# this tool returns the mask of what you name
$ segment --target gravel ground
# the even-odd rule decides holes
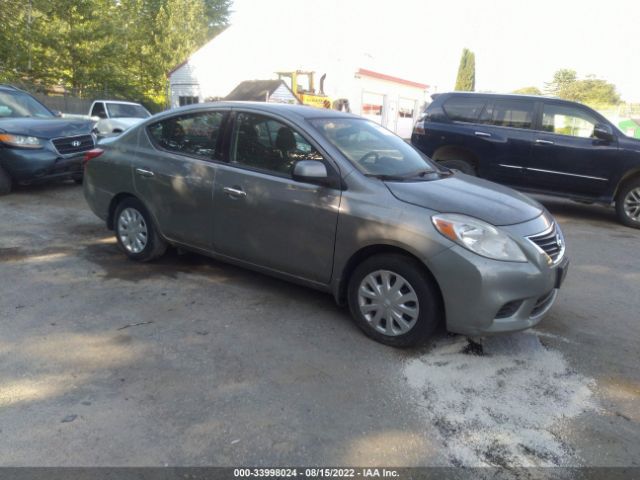
[[[0,201],[0,465],[94,466],[233,465],[455,465],[540,466],[557,465],[640,466],[640,259],[638,252],[640,233],[617,224],[611,210],[540,197],[564,227],[572,259],[571,271],[553,310],[536,330],[469,344],[467,339],[440,333],[428,347],[403,352],[382,346],[364,337],[330,296],[198,256],[170,254],[151,265],[131,263],[119,251],[111,234],[87,208],[80,188],[71,183],[22,188]]]

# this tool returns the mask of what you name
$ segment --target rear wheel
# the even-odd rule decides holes
[[[476,176],[476,171],[474,165],[470,162],[465,160],[459,159],[452,159],[446,160],[438,161],[439,164],[453,170],[457,170],[468,175]]]
[[[12,186],[12,182],[11,178],[7,172],[0,166],[0,195],[5,195],[10,193]]]
[[[348,299],[351,313],[358,326],[370,337],[384,344],[397,347],[406,347],[419,345],[425,342],[437,327],[441,320],[440,298],[434,283],[417,261],[399,254],[383,254],[373,256],[367,259],[356,268],[349,282]]]
[[[156,229],[147,210],[144,206],[138,199],[130,197],[123,200],[118,206],[115,213],[115,231],[118,244],[128,257],[137,261],[150,261],[163,255],[167,248],[167,243],[161,238]]]
[[[632,180],[623,186],[618,193],[615,204],[617,215],[620,222],[630,227],[636,228],[640,228],[640,177]]]

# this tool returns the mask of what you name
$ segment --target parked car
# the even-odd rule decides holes
[[[561,196],[584,202],[611,205],[614,201],[619,221],[631,227],[640,228],[640,140],[627,137],[599,113],[582,104],[558,99],[534,96],[482,94],[457,92],[435,95],[423,116],[416,124],[411,140],[417,148],[442,165],[523,190]]]
[[[97,100],[93,102],[89,111],[89,116],[97,122],[95,128],[96,133],[101,136],[118,134],[152,115],[143,106],[138,103],[112,100]]]
[[[29,94],[12,86],[0,85],[0,195],[9,193],[14,183],[26,184],[54,178],[72,178],[78,182],[82,181],[82,161],[85,152],[94,148],[95,139],[92,133],[93,122],[86,120],[73,120],[60,118]]]
[[[159,114],[87,154],[84,193],[90,207],[114,231],[119,246],[132,260],[149,261],[162,255],[170,244],[332,293],[339,303],[347,303],[357,324],[369,336],[387,345],[406,346],[422,343],[443,320],[450,331],[476,336],[525,329],[538,323],[552,305],[567,270],[568,260],[561,230],[550,214],[536,201],[505,187],[437,166],[408,143],[374,122],[346,113],[301,106],[262,103],[224,102],[189,106]]]

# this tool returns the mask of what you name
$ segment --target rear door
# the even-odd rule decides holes
[[[580,106],[549,100],[545,100],[542,106],[541,118],[537,126],[531,157],[527,167],[527,175],[530,186],[536,189],[582,196],[599,196],[605,194],[609,189],[611,171],[618,154],[617,139],[606,141],[595,138],[593,134],[594,126],[602,121],[593,112]]]
[[[484,141],[484,160],[479,171],[480,176],[501,183],[519,187],[526,184],[524,171],[530,155],[533,136],[532,130],[535,106],[533,99],[513,97],[492,97],[481,116],[481,124],[474,129],[474,135]]]
[[[221,110],[207,110],[177,115],[163,119],[148,126],[141,136],[139,143],[139,152],[134,165],[134,182],[137,193],[154,217],[163,235],[172,240],[199,248],[211,249],[212,219],[210,210],[212,200],[213,188],[223,135],[223,131],[228,112]]]
[[[236,111],[229,149],[229,164],[220,165],[216,176],[212,214],[214,227],[213,241],[216,252],[257,265],[298,277],[325,284],[331,279],[334,245],[341,194],[340,190],[294,181],[291,175],[296,160],[311,159],[323,161],[329,170],[334,167],[322,157],[314,143],[285,120],[250,111]]]

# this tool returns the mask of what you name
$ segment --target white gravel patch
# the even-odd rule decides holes
[[[404,371],[405,381],[420,412],[428,423],[436,426],[447,449],[450,462],[454,465],[474,467],[483,466],[576,466],[581,462],[564,440],[564,422],[594,408],[592,397],[594,381],[579,374],[570,368],[560,352],[546,348],[533,332],[486,338],[482,342],[482,354],[469,354],[469,341],[463,337],[440,341],[425,356],[405,362]]]

